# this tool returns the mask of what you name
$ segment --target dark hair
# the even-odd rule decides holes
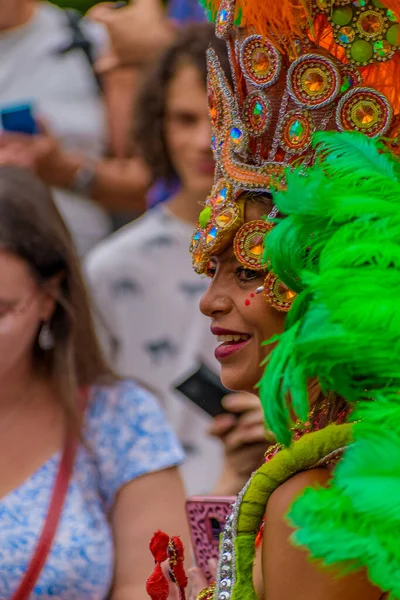
[[[181,30],[176,41],[158,60],[155,66],[145,80],[139,93],[135,112],[134,131],[134,139],[139,145],[142,155],[150,167],[154,180],[161,177],[172,182],[177,176],[170,161],[164,133],[164,124],[167,90],[170,82],[174,76],[181,61],[186,60],[197,68],[205,87],[207,78],[206,51],[210,46],[214,49],[229,80],[231,80],[229,61],[225,42],[215,37],[215,26],[211,24],[193,24]]]
[[[46,186],[27,171],[19,168],[3,166],[0,170],[0,247],[25,261],[38,284],[44,285],[55,276],[61,276],[60,294],[56,297],[56,307],[49,324],[55,340],[54,349],[43,351],[36,340],[33,348],[35,365],[52,383],[58,398],[69,417],[77,418],[77,391],[79,386],[112,382],[115,378],[103,357],[95,333],[88,299],[71,237],[58,211]]]

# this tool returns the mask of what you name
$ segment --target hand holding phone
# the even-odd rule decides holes
[[[32,105],[27,103],[28,104],[12,105],[5,107],[0,110],[0,119],[3,130],[7,132],[20,133],[27,135],[33,135],[38,133],[38,127],[34,117]]]

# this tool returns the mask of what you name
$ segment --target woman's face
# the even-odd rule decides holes
[[[1,382],[14,373],[19,374],[21,370],[31,365],[32,350],[41,324],[49,319],[54,309],[54,302],[49,294],[44,290],[40,289],[31,274],[28,266],[24,261],[5,250],[0,250],[0,391],[1,389]]]
[[[261,363],[270,350],[272,346],[262,346],[262,342],[269,339],[273,335],[283,331],[285,314],[277,311],[266,302],[262,293],[251,296],[257,288],[263,285],[266,272],[249,270],[238,262],[231,244],[226,251],[211,258],[209,272],[212,280],[200,303],[200,310],[212,319],[211,328],[219,343],[214,354],[221,364],[221,378],[224,385],[231,390],[254,392],[254,388],[260,379],[263,371]],[[246,222],[260,219],[265,213],[265,208],[252,202],[246,204],[245,217]]]
[[[170,160],[181,182],[185,189],[197,195],[207,196],[213,183],[214,163],[211,147],[211,128],[208,113],[206,88],[196,67],[189,63],[183,63],[177,70],[169,85],[166,102],[165,137]]]

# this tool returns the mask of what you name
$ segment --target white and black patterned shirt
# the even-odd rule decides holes
[[[170,422],[187,453],[183,471],[186,487],[189,494],[207,493],[211,490],[220,472],[222,464],[222,449],[220,443],[206,435],[211,420],[204,412],[183,396],[173,390],[174,385],[195,370],[200,360],[219,373],[219,367],[214,358],[215,340],[210,331],[210,322],[199,312],[199,301],[209,282],[193,272],[189,250],[193,227],[169,213],[165,205],[156,207],[103,242],[89,254],[86,266],[87,277],[98,315],[99,333],[108,357],[114,367],[122,376],[136,379],[148,386],[158,394]]]

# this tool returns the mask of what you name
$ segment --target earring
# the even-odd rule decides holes
[[[54,336],[50,328],[49,322],[45,322],[42,326],[39,334],[38,341],[39,347],[44,351],[48,351],[52,349],[55,345],[55,341]]]

